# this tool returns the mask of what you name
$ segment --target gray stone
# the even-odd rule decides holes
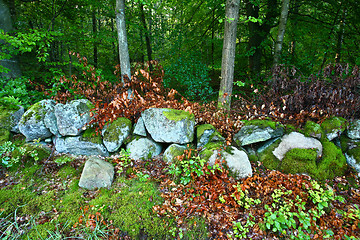
[[[347,153],[345,153],[345,157],[348,164],[350,166],[355,169],[359,174],[360,172],[360,159],[356,159],[354,155],[351,155]]]
[[[296,148],[305,149],[316,149],[317,151],[317,156],[320,157],[322,156],[322,145],[320,141],[314,138],[308,137],[306,137],[302,134],[297,132],[293,132],[287,135],[286,135],[282,138],[280,143],[278,147],[273,151],[273,154],[280,160],[282,160],[287,152],[292,149]]]
[[[134,134],[141,136],[147,137],[145,136],[147,136],[145,126],[142,118],[140,117],[135,125],[133,133]]]
[[[81,136],[76,136],[74,137],[59,137],[54,140],[55,149],[60,153],[68,153],[78,155],[97,155],[108,156],[109,154],[107,150],[103,144],[89,141],[85,139]]]
[[[19,105],[19,109],[17,111],[12,114],[11,118],[12,122],[11,127],[12,125],[11,131],[16,133],[20,133],[18,124],[19,124],[20,121],[22,116],[24,113],[24,107],[20,106]]]
[[[157,142],[171,143],[186,144],[192,142],[194,138],[194,133],[195,119],[194,115],[182,110],[178,110],[163,108],[150,108],[142,112],[142,118],[144,122],[146,129],[153,139]]]
[[[93,190],[97,188],[101,188],[103,187],[105,188],[110,187],[113,181],[114,175],[114,168],[111,163],[105,161],[97,157],[92,156],[85,163],[84,168],[81,175],[79,183],[79,187],[84,188],[88,190]]]
[[[51,111],[47,113],[44,119],[44,123],[45,125],[53,135],[58,136],[60,136],[57,125],[57,122],[56,117],[54,111]]]
[[[266,141],[270,139],[282,136],[284,134],[284,130],[283,127],[278,127],[274,129],[270,127],[261,128],[261,127],[254,125],[248,125],[243,127],[242,127],[239,132],[235,134],[233,139],[238,146],[243,146],[255,143],[262,142]]]
[[[46,127],[44,120],[46,117],[54,111],[55,101],[51,100],[43,100],[33,105],[23,114],[19,123],[19,131],[26,137],[26,141],[31,141],[41,139],[45,139],[51,137],[52,135],[51,131]]]
[[[347,131],[347,136],[350,138],[356,140],[354,139],[359,139],[360,141],[360,119],[358,119],[351,122],[351,123],[348,130]]]
[[[271,139],[270,139],[260,144],[261,145],[257,148],[256,153],[262,153],[264,151],[279,139],[281,138],[279,137]]]
[[[231,174],[237,179],[249,177],[253,176],[252,175],[252,170],[250,162],[247,155],[245,151],[241,151],[234,147],[231,147],[231,154],[225,151],[222,151],[221,154],[222,157],[225,161],[230,173]],[[218,157],[218,150],[217,150],[210,156],[209,161],[209,165],[212,166],[214,165],[216,160]]]
[[[187,147],[182,145],[176,144],[171,144],[165,151],[163,155],[163,160],[168,163],[174,162],[172,161],[177,157],[182,155],[187,148]]]
[[[160,154],[162,150],[162,146],[159,144],[147,138],[142,138],[138,139],[135,139],[126,145],[126,150],[130,152],[130,158],[133,159],[137,160],[144,159],[149,159],[154,157]]]
[[[119,118],[114,121],[108,125],[102,130],[103,142],[105,146],[109,152],[115,152],[120,148],[123,143],[124,140],[130,135],[132,124],[130,120],[126,118]]]
[[[86,99],[81,99],[79,100],[74,100],[69,103],[65,104],[57,104],[55,107],[55,114],[57,122],[58,132],[63,136],[76,136],[80,134],[84,129],[83,129],[86,124],[90,122],[91,119],[90,114],[90,109],[93,107],[90,101]]]
[[[221,136],[222,135],[218,132],[217,132],[215,127],[209,124],[205,124],[197,126],[196,130],[197,138],[197,148],[199,148],[203,147],[208,143],[210,142],[225,141],[225,138]]]

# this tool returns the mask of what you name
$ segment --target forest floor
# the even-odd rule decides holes
[[[186,185],[179,184],[179,175],[169,173],[169,167],[160,157],[146,161],[132,161],[121,155],[108,159],[116,168],[113,185],[107,189],[85,190],[77,187],[86,157],[62,156],[71,160],[61,165],[53,161],[60,156],[35,162],[31,161],[22,161],[19,165],[9,169],[0,168],[0,239],[7,239],[360,239],[360,177],[350,169],[345,176],[321,182],[314,181],[309,176],[285,174],[265,169],[260,162],[252,162],[253,176],[237,181],[229,176],[224,168],[211,169],[205,163],[200,174],[190,173],[191,182]]]

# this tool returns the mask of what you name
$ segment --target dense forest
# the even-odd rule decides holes
[[[239,17],[237,26],[234,73],[235,91],[246,95],[250,86],[262,87],[268,83],[275,65],[288,66],[305,80],[311,75],[319,76],[327,65],[337,63],[352,67],[360,63],[359,46],[359,10],[357,1],[311,1],[245,0],[239,4]],[[1,36],[2,42],[1,61],[14,60],[18,61],[18,68],[12,72],[16,77],[23,76],[20,81],[38,83],[55,92],[61,76],[69,77],[82,71],[75,58],[70,52],[86,57],[88,63],[96,68],[96,74],[111,82],[117,81],[114,71],[119,62],[117,31],[115,16],[115,1],[95,1],[58,0],[48,1],[15,0],[11,1],[3,0],[1,6],[3,12],[10,11],[11,21],[3,19]],[[130,63],[133,71],[153,59],[165,69],[164,83],[166,87],[177,89],[180,93],[191,100],[216,100],[219,87],[225,22],[230,20],[225,15],[225,1],[159,1],[139,0],[125,2],[126,26]],[[3,76],[7,71],[2,67]]]

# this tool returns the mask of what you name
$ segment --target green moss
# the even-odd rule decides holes
[[[281,161],[276,158],[272,152],[273,152],[276,147],[280,144],[281,140],[279,139],[270,146],[263,151],[259,154],[259,159],[263,164],[266,168],[274,170],[277,169],[280,165]]]
[[[184,239],[190,239],[188,240],[197,239],[208,239],[208,234],[209,234],[207,225],[205,219],[200,217],[191,217],[186,224],[186,231],[184,235]]]
[[[261,128],[272,127],[270,128],[275,129],[279,126],[282,126],[282,124],[278,122],[276,122],[269,120],[263,120],[256,119],[252,120],[244,120],[242,121],[244,125],[244,126],[253,125],[257,126]]]
[[[0,128],[7,128],[5,129],[10,130],[11,128],[11,114],[15,112],[14,110],[10,110],[2,106],[0,106]]]
[[[316,123],[311,121],[307,121],[304,127],[303,131],[300,131],[307,137],[312,137],[317,136],[319,135],[321,139],[321,135],[322,137],[324,133],[323,130],[320,125]]]
[[[348,123],[346,119],[339,117],[333,117],[326,119],[321,125],[321,127],[325,133],[330,133],[335,129],[340,129],[345,130],[348,125]]]
[[[346,158],[345,157],[341,150],[332,142],[328,141],[324,141],[323,143],[322,141],[323,147],[323,156],[319,163],[318,164],[318,171],[315,172],[315,175],[319,180],[335,178],[333,177],[337,176],[342,176],[344,175],[347,168]]]
[[[200,138],[204,133],[207,130],[212,130],[216,131],[215,127],[210,124],[203,124],[198,126],[197,125],[196,131],[197,135],[197,139],[201,139]]]
[[[122,118],[118,118],[111,123],[108,126],[104,135],[104,139],[107,141],[113,142],[118,140],[118,133],[119,133],[121,129],[131,129],[132,125],[131,121],[129,119],[121,117]]]
[[[222,149],[224,148],[224,143],[222,142],[209,142],[204,146],[202,151],[200,151],[199,156],[203,159],[208,160],[211,156],[215,150]]]
[[[163,111],[164,116],[168,119],[176,122],[180,121],[184,119],[188,119],[190,120],[195,118],[194,114],[192,114],[186,111],[180,110],[171,109],[167,109]]]
[[[37,102],[29,108],[29,110],[25,112],[20,121],[21,124],[23,124],[33,118],[38,121],[41,120],[46,113],[46,112],[44,108],[46,107],[42,105],[41,102]]]
[[[317,155],[317,151],[313,149],[299,149],[295,148],[290,150],[286,153],[284,158],[281,163],[280,170],[285,173],[297,174],[298,173],[306,173],[310,175],[312,175],[314,171],[316,171],[317,166],[316,163]]]
[[[357,164],[360,164],[360,145],[358,142],[357,147],[353,148],[349,150],[348,149],[348,154],[353,157],[354,157],[355,160]]]
[[[95,129],[91,128],[90,129],[86,129],[82,135],[80,139],[83,141],[86,141],[91,142],[97,144],[102,144],[102,139],[101,134],[98,134]]]
[[[107,215],[109,213],[104,213],[106,217],[122,230],[135,239],[139,239],[143,231],[149,239],[165,239],[169,234],[170,226],[175,226],[172,220],[163,221],[163,219],[154,214],[152,208],[154,206],[162,203],[162,199],[154,183],[148,181],[146,182],[139,182],[134,179],[128,180],[120,177],[115,184],[120,184],[123,186],[120,192],[113,194],[109,194],[109,192],[103,192],[98,198],[91,201],[90,204],[99,206],[105,204],[110,207],[111,214]],[[152,202],[148,200],[152,198]]]
[[[27,235],[26,234],[27,239],[49,239],[49,232],[54,232],[57,227],[56,226],[53,222],[46,222],[42,224],[37,224],[31,229]]]
[[[0,145],[4,143],[5,142],[10,140],[10,131],[6,129],[0,128]]]

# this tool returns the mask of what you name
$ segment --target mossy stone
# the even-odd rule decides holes
[[[196,118],[195,117],[194,114],[192,114],[186,111],[182,110],[170,109],[165,110],[167,111],[163,111],[164,116],[169,120],[175,121],[176,122],[180,121],[184,119],[192,120]]]
[[[274,170],[279,168],[281,162],[273,153],[273,152],[279,145],[281,141],[280,139],[276,141],[271,145],[259,154],[259,161],[263,163],[263,164],[266,168]]]
[[[259,127],[262,128],[271,127],[269,128],[275,129],[279,126],[282,126],[282,124],[278,122],[276,122],[269,120],[264,120],[256,119],[252,120],[242,120],[243,126],[254,125]]]
[[[196,131],[198,141],[202,135],[203,135],[206,130],[211,130],[216,131],[216,128],[210,124],[204,124],[197,126]]]
[[[118,136],[115,134],[117,133],[119,129],[123,129],[128,128],[130,133],[130,131],[132,126],[132,122],[129,119],[122,117],[115,119],[111,124],[110,123],[104,132],[103,136],[106,141],[108,141],[113,142],[118,140]]]
[[[320,124],[318,124],[312,121],[307,121],[304,127],[303,131],[300,131],[307,137],[314,137],[318,139],[322,139],[321,138],[324,134],[324,132]]]
[[[285,155],[284,159],[282,161],[280,166],[280,170],[285,173],[289,173],[293,174],[304,173],[311,175],[315,171],[317,167],[316,163],[317,157],[317,151],[312,149],[301,149],[295,148],[290,150],[285,154]]]
[[[348,124],[347,120],[343,118],[339,117],[333,117],[326,119],[321,125],[321,127],[329,140],[331,140],[339,135],[347,128]]]

